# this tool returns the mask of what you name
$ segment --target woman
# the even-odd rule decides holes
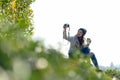
[[[66,28],[64,24],[63,29],[64,27],[63,34],[63,38],[69,41],[70,42],[70,46],[68,54],[69,56],[69,58],[73,58],[73,55],[77,48],[78,49],[79,48],[81,52],[85,54],[86,55],[88,55],[89,54],[92,61],[94,65],[98,70],[99,68],[98,67],[98,63],[96,57],[94,53],[90,52],[89,46],[91,42],[91,41],[88,37],[87,42],[87,44],[85,44],[85,38],[84,37],[87,31],[86,29],[82,28],[78,29],[78,31],[76,35],[74,36],[70,36],[68,35],[67,37]]]

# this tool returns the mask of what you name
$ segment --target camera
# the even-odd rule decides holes
[[[63,28],[69,28],[69,24],[64,24]]]

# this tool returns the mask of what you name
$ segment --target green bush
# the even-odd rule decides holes
[[[32,41],[34,40],[30,41],[26,42],[27,43],[22,45],[25,45],[21,48],[17,48],[14,47],[14,42],[11,41],[11,46],[8,46],[7,47],[5,52],[5,50],[1,48],[1,54],[4,56],[0,56],[0,61],[2,61],[2,64],[0,64],[1,68],[5,71],[11,80],[110,80],[112,79],[103,72],[96,72],[95,68],[93,67],[92,67],[87,58],[81,57],[78,59],[79,58],[71,59],[65,58],[64,55],[57,50],[53,49],[46,49],[42,43],[43,42],[37,41]],[[10,50],[8,50],[12,53],[7,52],[9,51],[6,50],[10,48],[8,47],[12,48],[11,47],[16,48],[15,49]],[[8,40],[6,43],[7,44],[9,44]]]
[[[119,80],[120,78],[120,70],[116,69],[109,68],[105,70],[105,73],[113,78],[114,77],[118,78]]]

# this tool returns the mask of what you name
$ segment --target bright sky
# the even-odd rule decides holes
[[[87,37],[91,38],[92,42],[90,46],[91,49],[95,54],[98,60],[99,65],[105,66],[109,66],[111,63],[112,62],[116,65],[120,65],[119,60],[120,62],[120,49],[119,51],[120,40],[119,36],[120,32],[119,30],[120,24],[120,1],[118,0],[35,0],[37,1],[33,3],[32,7],[34,11],[34,25],[35,29],[34,30],[34,34],[33,38],[40,38],[45,40],[44,42],[47,46],[50,45],[57,49],[58,49],[62,52],[67,56],[68,48],[69,48],[69,44],[67,41],[63,40],[62,33],[63,35],[63,24],[65,23],[69,23],[70,25],[70,35],[72,36],[76,34],[78,29],[82,27],[87,29],[87,33],[85,37],[87,38]],[[59,49],[58,45],[59,46],[60,44],[61,48]]]

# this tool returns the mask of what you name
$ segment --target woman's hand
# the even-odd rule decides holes
[[[87,44],[89,45],[91,43],[91,39],[89,38],[87,38]]]

